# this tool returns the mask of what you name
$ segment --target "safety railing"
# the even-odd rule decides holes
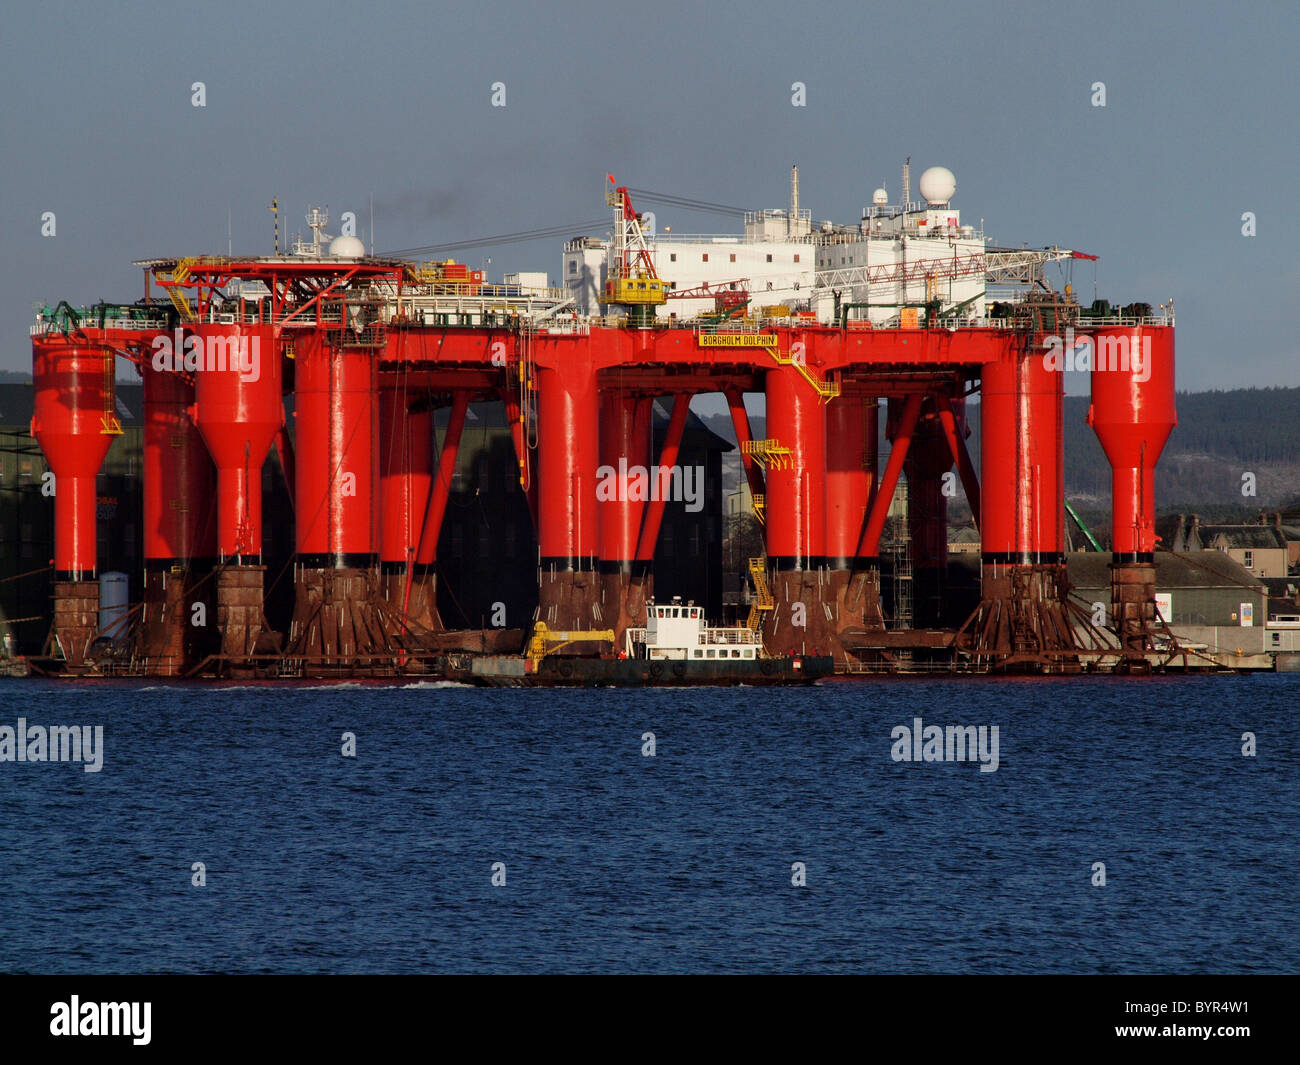
[[[743,645],[747,646],[756,645],[760,642],[754,635],[753,631],[747,628],[706,628],[701,631],[698,641],[701,645],[713,644],[722,645]]]
[[[169,327],[166,319],[144,318],[106,318],[102,323],[88,312],[81,320],[78,326],[83,329],[129,331],[148,331],[153,330],[164,331]],[[29,336],[42,336],[52,332],[62,332],[62,325],[53,318],[42,318],[29,327]]]
[[[1168,326],[1174,324],[1173,314],[1162,313],[1143,316],[1131,316],[1117,315],[1096,317],[1092,316],[1081,316],[1073,322],[1076,332],[1082,329],[1098,328],[1120,326]]]

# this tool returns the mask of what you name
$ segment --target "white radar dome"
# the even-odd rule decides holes
[[[924,171],[920,178],[919,189],[922,196],[929,204],[936,205],[949,203],[956,190],[956,179],[952,172],[944,167],[931,167]]]
[[[333,239],[329,245],[328,252],[330,256],[353,258],[365,257],[365,246],[362,240],[354,236],[340,236]]]
[[[888,196],[887,191],[883,188],[878,188],[873,192],[872,201],[873,204],[879,206],[887,205],[888,201]]]

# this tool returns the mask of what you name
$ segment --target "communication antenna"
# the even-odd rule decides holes
[[[278,257],[279,252],[278,235],[278,199],[274,198],[269,208],[273,212],[274,224],[275,248],[275,253]]]
[[[903,212],[905,217],[908,209],[910,198],[910,157],[908,155],[902,169],[902,190]]]
[[[799,211],[799,177],[797,163],[791,167],[791,206],[787,226],[788,235],[792,236],[797,233],[797,222]]]

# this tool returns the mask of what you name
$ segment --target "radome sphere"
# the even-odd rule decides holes
[[[952,172],[945,167],[938,166],[929,168],[920,176],[919,189],[922,196],[929,204],[936,205],[946,204],[950,201],[956,190],[956,179]]]

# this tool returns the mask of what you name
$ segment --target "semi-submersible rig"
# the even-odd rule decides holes
[[[615,217],[609,234],[566,243],[566,288],[493,285],[464,265],[371,256],[357,237],[322,237],[323,216],[309,216],[315,239],[268,257],[196,257],[143,260],[147,289],[141,302],[44,314],[32,330],[35,404],[32,431],[56,477],[53,623],[40,672],[182,676],[383,676],[437,673],[452,655],[618,657],[627,629],[644,624],[665,497],[597,493],[599,468],[674,467],[691,397],[720,392],[729,407],[766,555],[753,561],[750,627],[773,658],[820,647],[842,671],[888,670],[919,661],[956,671],[1144,670],[1162,640],[1155,602],[1153,469],[1175,420],[1173,307],[1082,305],[1046,282],[1045,264],[1088,256],[1068,250],[996,250],[950,206],[955,180],[941,167],[925,172],[914,204],[905,167],[902,203],[890,205],[882,188],[857,225],[812,224],[793,174],[791,210],[750,212],[744,238],[656,236],[611,176],[605,195]],[[503,402],[537,539],[538,606],[532,630],[446,631],[436,608],[437,547],[466,413],[471,401]],[[143,379],[144,584],[124,635],[106,641],[99,629],[95,477],[119,428],[113,387],[118,358],[129,360]],[[909,482],[911,563],[918,576],[947,564],[946,477],[955,469],[980,531],[982,600],[964,625],[944,631],[897,629],[885,616],[880,592],[881,536],[900,475]],[[1113,468],[1112,603],[1104,620],[1072,603],[1065,567],[1062,352],[1091,369],[1091,423]],[[274,631],[265,614],[261,469],[273,451],[292,490],[296,525],[295,606],[286,631]],[[981,475],[967,450],[966,401],[979,393]],[[652,402],[674,399],[662,451],[652,455]],[[766,431],[754,439],[744,401],[753,392],[766,397]],[[436,449],[435,412],[451,408],[441,449]],[[891,448],[882,469],[876,440],[881,416]]]

